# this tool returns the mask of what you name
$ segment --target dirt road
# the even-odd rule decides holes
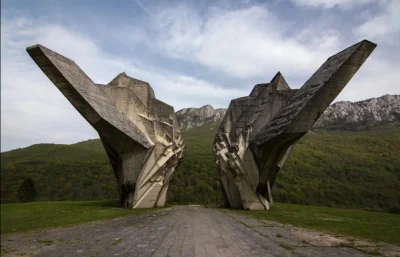
[[[193,206],[177,207],[148,214],[90,223],[72,227],[51,229],[39,232],[34,232],[2,236],[2,256],[88,256],[152,256],[156,257],[197,256],[233,257],[240,256],[267,256],[321,256],[325,257],[336,256],[368,256],[368,252],[373,253],[370,247],[362,248],[362,252],[354,248],[354,240],[349,241],[353,243],[350,247],[343,238],[339,238],[329,235],[256,220],[216,209]],[[383,243],[379,248],[384,248],[389,256],[399,249]]]

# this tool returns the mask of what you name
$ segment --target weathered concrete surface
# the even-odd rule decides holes
[[[148,208],[164,206],[168,188],[174,170],[183,156],[184,145],[173,107],[164,103],[156,98],[153,90],[148,83],[129,77],[125,73],[121,73],[106,85],[95,84],[73,61],[40,45],[35,45],[27,48],[28,53],[39,67],[76,109],[92,126],[99,134],[113,168],[119,186],[121,205],[130,208]]]
[[[147,256],[160,257],[193,256],[235,257],[244,256],[252,257],[285,256],[307,256],[311,257],[350,256],[360,257],[366,255],[358,250],[342,246],[348,242],[365,251],[371,251],[378,247],[380,252],[388,256],[396,256],[400,248],[386,244],[359,243],[362,241],[334,237],[334,236],[269,222],[260,221],[231,213],[209,208],[185,206],[155,212],[148,214],[80,225],[75,227],[52,229],[46,231],[2,236],[1,241],[3,252],[10,252],[6,256],[17,256],[23,254],[31,256],[57,257],[84,256]]]
[[[271,189],[275,182],[276,178],[295,142],[308,132],[324,111],[346,85],[375,48],[376,44],[364,40],[330,57],[305,83],[300,89],[291,89],[280,72],[277,73],[270,83],[259,84],[255,86],[249,96],[239,98],[232,100],[218,131],[215,138],[213,150],[220,172],[221,182],[226,200],[228,205],[233,208],[256,210],[269,209],[272,203]]]

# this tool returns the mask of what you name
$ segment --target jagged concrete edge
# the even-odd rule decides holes
[[[260,131],[250,143],[250,148],[256,161],[259,166],[260,174],[260,182],[258,190],[265,188],[265,183],[269,180],[272,188],[280,169],[283,164],[279,166],[280,161],[293,144],[306,133],[311,129],[313,125],[350,80],[369,56],[375,48],[377,44],[364,40],[330,57],[313,75],[304,85],[287,103]],[[266,167],[269,171],[264,171]],[[264,191],[263,195],[268,195]]]
[[[86,83],[97,89],[97,93],[101,95],[100,87],[95,84],[80,68],[75,62],[66,57],[55,52],[39,44],[37,44],[25,49],[39,67],[45,74],[63,94],[67,99],[84,118],[99,132],[96,128],[96,123],[101,120],[106,122],[119,132],[129,137],[133,140],[140,143],[143,147],[148,148],[154,145],[136,126],[133,122],[123,116],[116,108],[116,107],[106,101],[102,101],[102,105],[108,105],[105,107],[113,112],[113,119],[117,119],[119,122],[113,122],[113,120],[105,118],[103,113],[99,109],[94,107],[90,100],[86,99],[86,93],[80,91],[71,80],[71,75],[61,67],[54,62],[53,58],[66,63],[76,69],[77,72],[86,79]],[[125,127],[131,127],[135,134]],[[74,98],[80,98],[78,104]]]
[[[293,129],[298,123],[302,122],[299,117],[305,113],[311,111],[308,109],[317,109],[317,111],[313,110],[315,114],[314,117],[301,132],[308,131],[320,116],[346,85],[376,47],[376,44],[366,40],[360,42],[330,57],[324,63],[289,100],[287,104],[275,115],[273,119],[264,126],[253,140],[258,145],[262,145],[271,138],[284,132],[291,133],[299,132]],[[344,58],[340,62],[340,64],[332,67],[329,67],[331,61],[335,58],[341,57],[342,54]],[[321,76],[325,75],[331,70],[331,74],[323,81],[315,84]],[[272,134],[270,133],[277,125],[279,130]],[[341,81],[337,78],[346,77]],[[327,91],[327,88],[335,91]],[[319,100],[323,97],[323,101]],[[331,69],[326,70],[326,67]],[[295,106],[300,104],[300,106]]]

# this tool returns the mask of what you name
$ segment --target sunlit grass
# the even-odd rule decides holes
[[[312,206],[289,204],[275,203],[269,211],[253,211],[235,210],[234,212],[262,219],[280,222],[293,225],[304,228],[309,228],[327,232],[332,232],[340,235],[353,236],[378,241],[400,244],[400,215],[349,209],[344,209]]]
[[[87,222],[108,219],[125,216],[135,215],[151,211],[156,209],[128,209],[119,207],[117,201],[59,201],[57,202],[35,202],[31,203],[3,204],[1,206],[1,234],[17,232],[24,232],[43,228],[69,226]]]

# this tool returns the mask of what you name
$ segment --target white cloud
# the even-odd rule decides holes
[[[39,43],[72,59],[97,83],[107,83],[119,73],[125,71],[131,76],[148,82],[153,86],[157,98],[172,105],[177,109],[190,106],[200,106],[204,103],[210,103],[216,106],[224,106],[228,104],[230,99],[240,96],[245,93],[238,90],[225,89],[203,80],[149,67],[144,67],[139,63],[106,54],[97,43],[87,36],[72,31],[67,27],[55,24],[49,24],[28,18],[21,18],[13,20],[2,20],[2,29],[1,62],[2,68],[1,85],[1,123],[2,151],[35,143],[71,143],[97,137],[97,133],[80,115],[34,63],[25,51],[26,47]]]
[[[176,8],[167,9],[155,16],[155,26],[157,33],[157,41],[160,52],[170,57],[199,63],[214,70],[221,71],[230,76],[241,78],[250,78],[259,77],[265,79],[266,74],[272,75],[279,70],[285,74],[291,74],[291,76],[302,76],[311,72],[329,55],[340,49],[341,43],[339,34],[333,30],[319,31],[305,37],[301,35],[306,29],[291,36],[285,36],[288,27],[293,25],[280,20],[272,13],[262,6],[254,6],[244,9],[230,11],[214,9],[206,16],[202,17],[196,11],[184,5]]]
[[[400,74],[398,71],[400,68],[399,64],[394,65],[386,61],[382,58],[377,53],[373,52],[360,69],[336,99],[335,101],[359,101],[375,97],[379,97],[386,94],[400,94],[400,87],[399,83],[400,79]]]
[[[360,6],[373,2],[375,0],[291,0],[292,3],[299,6],[306,7],[317,8],[321,8],[328,9],[336,7],[336,6],[343,9],[352,9],[352,8]]]
[[[400,1],[396,0],[390,1],[383,1],[381,4],[383,9],[374,17],[369,19],[364,23],[358,27],[354,29],[354,34],[360,38],[368,38],[377,42],[381,42],[390,43],[398,45],[400,38],[399,36],[400,32]]]
[[[131,27],[135,33],[128,34],[125,27],[118,27],[113,33],[116,47],[126,44],[149,43],[150,48],[156,48],[154,55],[158,54],[173,58],[182,66],[189,62],[206,67],[214,72],[220,72],[220,80],[238,81],[235,86],[214,84],[212,79],[202,79],[170,71],[168,66],[158,67],[158,63],[150,59],[144,64],[134,56],[123,55],[119,56],[109,54],[99,41],[57,22],[48,23],[28,17],[10,20],[2,18],[1,49],[1,113],[2,151],[37,143],[71,143],[97,137],[97,133],[87,123],[33,62],[25,51],[26,46],[40,43],[72,59],[97,83],[107,83],[119,73],[125,71],[128,75],[149,82],[155,90],[157,98],[174,106],[176,110],[186,107],[199,107],[208,103],[216,107],[226,107],[231,99],[247,95],[251,91],[249,80],[263,82],[273,76],[279,70],[289,79],[290,87],[299,88],[329,56],[356,42],[346,37],[343,33],[328,24],[315,23],[299,29],[294,20],[284,21],[262,6],[255,6],[233,10],[213,8],[202,14],[187,6],[182,5],[176,8],[163,9],[160,13],[155,12],[152,16],[152,31],[147,31],[145,26]],[[354,101],[388,94],[399,94],[399,61],[384,57],[385,51],[399,52],[399,44],[393,44],[385,47],[379,46],[336,100],[347,100]],[[397,5],[393,1],[382,5],[383,11],[374,18],[354,31],[360,37],[365,35],[369,39],[375,40],[370,33],[377,33],[371,28],[380,28],[375,38],[397,38],[400,32],[394,21],[394,15]],[[391,20],[379,21],[385,18],[385,13],[391,15]],[[385,24],[392,29],[381,29],[380,24]],[[346,30],[352,31],[351,25]]]
[[[347,37],[327,24],[314,23],[291,34],[286,32],[287,27],[293,25],[280,20],[263,6],[253,6],[248,8],[236,10],[223,10],[215,9],[206,15],[201,16],[198,12],[186,6],[182,5],[177,8],[167,9],[157,15],[156,24],[158,39],[158,45],[162,53],[171,57],[201,64],[213,70],[224,72],[226,76],[250,79],[259,78],[260,82],[273,75],[279,70],[287,77],[293,77],[291,87],[298,88],[310,77],[328,57],[357,42],[353,39]],[[400,94],[400,89],[398,85],[400,64],[384,57],[385,50],[379,46],[336,100],[351,100],[355,101],[387,94]],[[349,1],[335,1],[344,6],[348,5]],[[361,4],[368,1],[357,1]],[[399,52],[399,46],[394,48]]]

